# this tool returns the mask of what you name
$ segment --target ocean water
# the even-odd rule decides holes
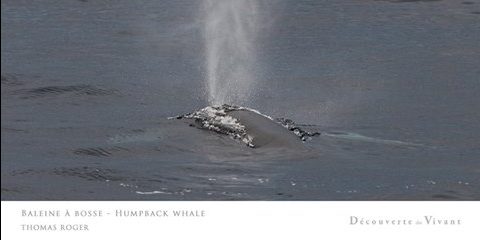
[[[284,146],[251,148],[229,136],[189,126],[188,120],[168,118],[197,110],[209,105],[206,86],[204,22],[199,14],[201,1],[151,1],[103,0],[65,1],[43,0],[34,1],[4,0],[1,4],[1,200],[480,200],[480,192],[480,0],[399,1],[356,0],[328,1],[258,1],[258,32],[255,38],[255,82],[249,85],[254,93],[242,104],[274,118],[290,118],[304,129],[322,134],[304,142]]]

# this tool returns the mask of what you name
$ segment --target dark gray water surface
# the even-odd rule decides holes
[[[480,0],[462,1],[355,1],[261,1],[262,33],[257,40],[258,82],[248,106],[273,117],[291,118],[310,130],[325,133],[303,144],[302,148],[250,148],[226,136],[190,127],[184,120],[166,120],[171,116],[189,112],[207,105],[204,88],[204,65],[202,25],[198,12],[200,1],[129,1],[125,0],[47,1],[3,0],[1,4],[1,136],[1,170],[2,200],[358,200],[435,200],[480,199]]]

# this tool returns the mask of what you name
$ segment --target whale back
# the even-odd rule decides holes
[[[247,134],[253,138],[252,142],[256,148],[261,147],[280,147],[293,146],[302,147],[302,141],[290,131],[278,123],[262,115],[252,111],[241,109],[243,110],[236,110],[228,112],[228,116],[229,115],[237,119],[246,129]]]

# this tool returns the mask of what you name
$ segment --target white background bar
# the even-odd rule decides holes
[[[210,240],[221,239],[265,239],[293,239],[297,240],[322,239],[478,239],[480,226],[480,202],[303,202],[123,202],[119,201],[107,202],[14,202],[8,201],[1,203],[2,240],[27,239],[83,239],[206,239]],[[75,216],[86,211],[103,216]],[[183,210],[191,216],[174,216]],[[80,227],[87,230],[66,230]],[[68,209],[69,216],[65,216]],[[52,216],[38,216],[47,214]],[[135,214],[143,216],[131,216]]]

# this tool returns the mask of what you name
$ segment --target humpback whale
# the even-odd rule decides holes
[[[190,126],[209,130],[214,132],[231,136],[232,138],[240,140],[251,148],[269,147],[300,146],[302,142],[307,140],[314,136],[321,134],[317,132],[311,132],[305,131],[300,128],[291,120],[282,118],[280,119],[274,119],[269,116],[263,114],[256,110],[248,108],[224,104],[221,106],[209,106],[191,113],[173,117],[177,119],[188,119]]]

